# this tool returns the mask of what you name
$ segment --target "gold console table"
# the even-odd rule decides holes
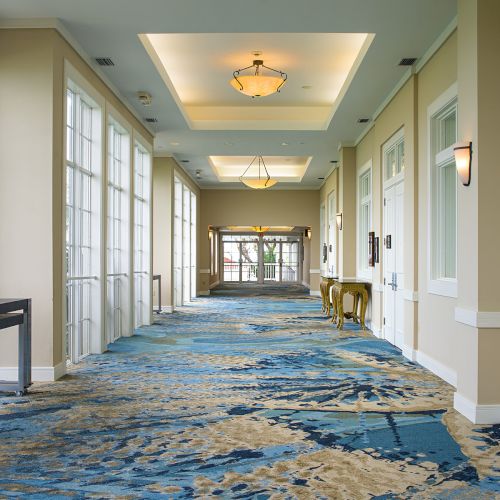
[[[365,321],[365,317],[368,301],[368,285],[371,283],[358,279],[323,276],[320,288],[322,297],[323,309],[329,317],[330,313],[330,302],[329,297],[330,289],[332,289],[333,309],[332,318],[332,322],[336,323],[337,328],[341,330],[343,329],[345,317],[351,317],[356,323],[360,323],[362,329],[366,330]],[[344,313],[343,304],[343,300],[346,293],[353,295],[353,313]],[[358,314],[358,307],[359,309],[359,317]]]

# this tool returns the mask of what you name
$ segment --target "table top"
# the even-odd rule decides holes
[[[358,284],[371,285],[371,282],[362,279],[354,278],[340,278],[337,276],[322,276],[323,279],[328,280],[332,280],[338,283],[343,284]]]
[[[31,299],[25,298],[0,298],[0,314],[3,313],[15,311],[28,308],[29,303]]]

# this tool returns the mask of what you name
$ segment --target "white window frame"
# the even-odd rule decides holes
[[[363,206],[367,205],[369,210],[368,231],[372,230],[373,216],[373,207],[372,203],[373,195],[372,168],[372,160],[370,159],[366,164],[362,166],[358,173],[357,184],[357,239],[357,243],[356,247],[357,251],[357,276],[371,282],[373,278],[373,268],[369,266],[368,262],[362,262],[361,255],[362,242],[365,238],[366,249],[369,243],[368,232],[365,234],[361,234],[361,210]],[[361,199],[361,181],[366,176],[368,176],[369,181],[369,195]]]
[[[64,80],[63,109],[64,113],[63,148],[63,192],[65,208],[62,212],[62,220],[63,234],[66,234],[67,194],[69,188],[74,195],[83,187],[75,184],[71,187],[67,185],[68,177],[68,168],[72,163],[74,172],[80,168],[68,158],[67,93],[71,91],[78,94],[91,108],[92,134],[91,154],[92,158],[92,172],[90,178],[90,264],[90,268],[84,277],[76,269],[68,270],[66,258],[63,263],[63,328],[62,355],[70,363],[77,363],[88,354],[101,353],[105,350],[104,322],[102,304],[103,283],[101,278],[103,274],[104,258],[102,211],[104,194],[103,183],[103,174],[106,152],[104,148],[106,130],[105,123],[105,100],[92,86],[69,62],[64,60]],[[76,311],[74,297],[68,298],[68,287],[79,286],[89,287],[88,296],[90,315],[86,320],[89,327],[88,338],[82,340],[83,332],[70,334],[69,346],[67,328],[75,329],[75,324],[67,317],[66,306],[71,300],[73,313]],[[62,255],[66,255],[67,237],[63,241],[63,251]],[[82,231],[73,220],[73,231]],[[83,299],[79,297],[80,308]],[[75,346],[75,341],[80,346]]]
[[[132,159],[133,154],[132,143],[132,129],[118,112],[108,104],[107,109],[107,155],[106,182],[107,186],[106,211],[106,344],[110,343],[122,336],[130,336],[133,332],[131,318],[131,281],[130,264],[132,256],[131,247],[131,213],[130,209],[131,195]],[[111,164],[115,161],[115,157],[111,158],[110,153],[111,128],[120,136],[120,160],[122,167],[118,183],[112,183],[110,179]],[[115,222],[114,227],[110,226],[110,222]],[[116,232],[116,222],[120,226]],[[118,207],[113,204],[118,200]],[[110,263],[114,268],[110,270]],[[112,250],[114,255],[109,255]],[[117,208],[119,213],[115,213]]]
[[[134,327],[146,326],[152,324],[152,201],[152,151],[138,133],[134,129],[133,134],[133,194],[133,229],[134,233],[133,244],[133,273],[134,277],[133,294]],[[137,162],[138,158],[137,151],[147,159],[147,170],[143,176],[145,183],[142,187],[142,192],[138,194],[137,177]],[[141,215],[142,219],[137,221],[137,208],[142,205]],[[142,227],[142,234],[138,236],[138,227]]]
[[[455,106],[457,124],[458,122],[458,109],[457,104],[458,86],[456,82],[429,106],[427,112],[427,122],[428,134],[427,138],[428,160],[428,222],[427,277],[428,293],[453,298],[457,298],[458,286],[457,278],[438,277],[436,260],[442,252],[437,230],[439,211],[437,196],[438,182],[436,169],[446,164],[453,160],[453,147],[451,146],[437,153],[433,150],[433,146],[436,142],[436,121],[438,116],[448,108]],[[458,213],[456,219],[458,222]]]

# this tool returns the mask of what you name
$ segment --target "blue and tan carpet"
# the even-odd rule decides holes
[[[157,316],[154,326],[141,329],[135,337],[118,340],[106,354],[89,357],[60,382],[35,385],[28,398],[0,396],[0,498],[137,498],[368,499],[500,499],[500,426],[474,426],[452,409],[452,388],[419,366],[406,362],[392,346],[354,328],[340,333],[321,315],[319,299],[294,295],[286,297],[213,297],[202,299],[172,315]]]

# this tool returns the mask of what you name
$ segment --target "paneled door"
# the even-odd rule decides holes
[[[401,180],[398,184],[393,184],[385,190],[384,203],[384,338],[399,348],[403,348],[404,316],[404,296],[403,237],[404,228],[403,224],[404,202],[404,184]]]

